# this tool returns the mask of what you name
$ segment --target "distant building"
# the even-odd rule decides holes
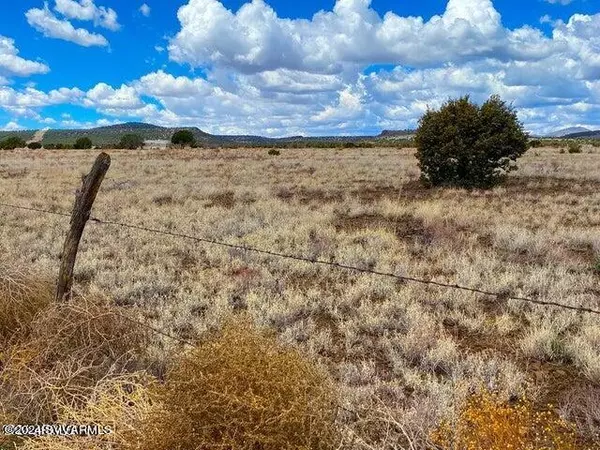
[[[144,143],[144,148],[149,149],[166,149],[170,146],[170,141],[168,140],[145,140]]]

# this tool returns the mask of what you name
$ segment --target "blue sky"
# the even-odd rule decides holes
[[[193,125],[215,134],[247,133],[277,136],[288,135],[359,134],[414,127],[426,107],[437,107],[448,98],[468,94],[480,102],[493,93],[513,102],[528,130],[538,133],[573,126],[600,128],[600,2],[593,0],[332,0],[325,1],[243,0],[22,0],[2,3],[0,17],[0,129],[87,127],[136,120],[171,126]]]

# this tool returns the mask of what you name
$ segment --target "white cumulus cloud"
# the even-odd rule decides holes
[[[144,15],[145,17],[149,17],[151,13],[151,9],[149,5],[145,3],[139,8],[139,10],[143,16]]]
[[[274,10],[262,0],[255,0],[245,4],[236,12],[230,11],[219,0],[191,0],[177,11],[181,29],[170,41],[169,52],[172,60],[194,66],[226,66],[247,73],[284,68],[316,73],[339,73],[349,64],[362,65],[380,63],[425,67],[442,63],[459,63],[478,58],[493,57],[527,60],[537,58],[541,44],[547,46],[551,43],[541,32],[529,29],[511,31],[502,27],[500,14],[496,11],[491,0],[449,0],[445,12],[426,21],[420,17],[402,17],[390,11],[381,17],[371,6],[371,0],[337,0],[332,11],[320,11],[309,20],[280,18]]]
[[[24,127],[19,124],[15,121],[11,121],[9,122],[0,129],[3,131],[15,131],[24,129]]]
[[[120,27],[117,14],[113,9],[95,5],[93,0],[55,0],[55,10],[64,16],[69,19],[74,19],[82,21],[93,21],[94,25],[103,27],[113,31],[117,31]]]
[[[25,13],[28,22],[33,28],[42,33],[47,37],[59,39],[72,42],[85,47],[98,46],[107,46],[108,42],[105,37],[99,34],[89,32],[88,30],[81,28],[76,28],[67,20],[62,20],[58,18],[48,9],[48,5],[46,3],[43,9],[34,8],[29,10]]]
[[[13,39],[0,35],[0,75],[15,76],[29,76],[35,74],[44,74],[49,72],[49,67],[45,64],[38,62],[25,59],[19,56],[19,51],[16,47]]]
[[[104,83],[100,83],[88,91],[83,102],[85,106],[103,109],[107,109],[128,110],[140,108],[144,106],[135,89],[132,87],[124,85],[116,89]]]

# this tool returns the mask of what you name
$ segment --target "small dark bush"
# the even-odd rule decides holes
[[[58,143],[54,143],[56,144],[49,144],[45,145],[45,148],[48,149],[55,149],[59,150],[64,149],[69,149],[74,148],[74,147],[68,144]]]
[[[543,146],[543,142],[539,139],[536,139],[529,141],[529,147],[532,148],[538,148]]]
[[[192,131],[188,130],[179,130],[173,134],[171,141],[173,145],[188,146],[192,147],[195,143],[195,139]]]
[[[568,153],[573,154],[581,153],[582,151],[582,146],[580,142],[576,141],[570,141],[568,144]]]
[[[93,145],[91,139],[87,137],[85,137],[77,139],[73,147],[75,149],[91,149]]]
[[[600,257],[598,257],[595,262],[593,266],[593,271],[598,274],[600,274]]]
[[[142,148],[144,145],[144,140],[140,135],[136,134],[125,134],[121,139],[118,145],[118,148],[123,149],[130,149],[132,150]]]
[[[38,142],[32,142],[27,145],[27,147],[30,149],[40,149],[42,148],[42,144]]]
[[[280,155],[280,151],[276,149],[270,149],[268,152],[269,155],[278,156]]]
[[[50,149],[57,149],[59,150],[69,148],[69,146],[65,144],[59,143],[55,143],[57,144],[50,144],[45,148]]]
[[[21,138],[16,136],[12,136],[7,138],[0,142],[0,149],[7,150],[12,150],[18,148],[25,148],[26,144],[24,140]]]
[[[421,118],[415,139],[422,181],[430,186],[452,186],[468,188],[490,188],[502,181],[506,173],[515,169],[513,162],[525,153],[528,146],[528,138],[513,109],[497,96],[493,96],[481,106],[476,105],[466,96],[446,102],[439,111],[430,110]]]

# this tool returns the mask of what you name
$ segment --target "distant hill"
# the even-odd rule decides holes
[[[580,132],[574,133],[563,136],[565,138],[574,138],[595,139],[600,139],[600,130],[594,130],[596,131],[592,131]]]
[[[285,146],[300,147],[304,146],[325,147],[350,147],[354,145],[367,146],[392,146],[401,145],[397,141],[409,141],[414,135],[414,130],[403,130],[399,131],[387,130],[376,136],[294,136],[277,138],[249,135],[214,135],[207,133],[196,127],[165,127],[137,122],[126,123],[87,129],[54,129],[44,130],[42,144],[46,146],[59,144],[72,145],[78,138],[89,137],[94,145],[104,147],[118,144],[124,135],[134,133],[140,135],[144,141],[169,141],[175,132],[181,130],[189,130],[193,133],[197,143],[203,146],[248,146],[252,147],[269,146]],[[0,138],[18,135],[28,142],[35,136],[42,136],[41,130],[29,130],[12,132],[0,132]]]
[[[156,125],[134,122],[121,124],[90,129],[53,130],[47,130],[42,141],[43,145],[73,143],[78,139],[82,137],[89,137],[92,141],[94,145],[101,145],[103,146],[118,143],[124,135],[132,133],[138,134],[145,140],[170,140],[173,134],[179,130],[188,130],[192,131],[197,141],[201,142],[210,138],[210,135],[195,127],[179,127],[175,128],[161,127]]]
[[[6,138],[16,136],[26,141],[28,141],[34,136],[35,132],[35,130],[19,130],[17,131],[0,131],[0,140],[4,140]]]
[[[565,137],[572,134],[589,132],[592,131],[584,127],[568,127],[570,128],[561,129],[547,135],[549,137],[554,137],[556,138]]]
[[[383,138],[402,138],[404,139],[413,137],[415,133],[415,130],[405,129],[407,130],[383,130],[378,137]]]

